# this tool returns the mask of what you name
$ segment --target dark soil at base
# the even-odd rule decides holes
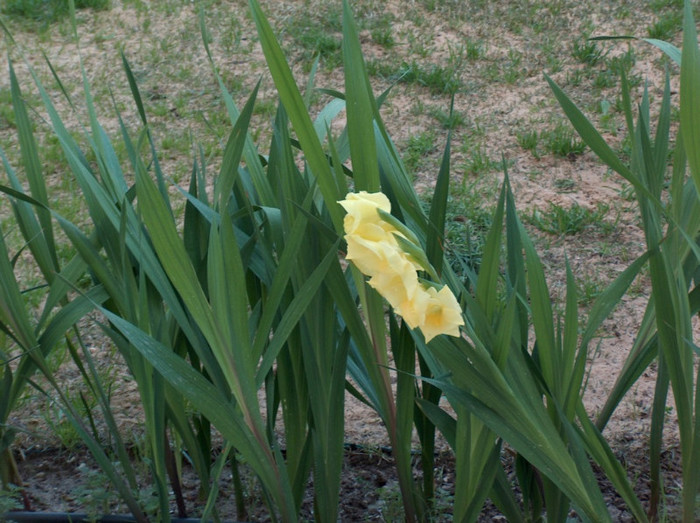
[[[16,456],[32,512],[85,513],[96,520],[104,514],[124,514],[128,512],[87,450],[82,447],[70,450],[53,448],[32,451]],[[346,446],[340,494],[339,521],[402,521],[402,512],[398,484],[393,460],[389,449],[363,447],[351,444]],[[271,521],[269,513],[254,479],[242,470],[247,512],[242,519],[237,517],[231,470],[227,469],[222,475],[217,510],[220,517],[227,521]],[[452,504],[454,493],[454,461],[451,452],[442,452],[436,455],[435,470],[436,500],[429,517],[433,521],[452,521]],[[639,498],[647,507],[650,496],[648,462],[645,447],[640,445],[626,449],[617,456],[626,468]],[[662,454],[662,465],[666,481],[666,496],[661,502],[661,514],[664,519],[673,521],[679,499],[680,455],[677,449],[669,449]],[[182,487],[186,513],[178,515],[174,499],[172,513],[174,517],[199,517],[206,502],[200,497],[197,477],[186,465],[183,471]],[[634,521],[624,502],[600,471],[596,470],[613,521]],[[313,483],[310,479],[301,514],[302,520],[313,520]],[[505,521],[506,519],[488,499],[478,521]],[[512,458],[506,451],[503,457],[506,473],[514,481]],[[420,456],[415,457],[415,477],[420,478]],[[142,501],[148,501],[149,491],[145,488],[142,492]]]

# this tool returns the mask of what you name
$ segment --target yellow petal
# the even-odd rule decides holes
[[[419,284],[411,297],[400,305],[399,307],[395,307],[395,311],[400,314],[406,324],[412,329],[422,326],[425,320],[425,316],[430,297],[421,284]]]
[[[403,313],[401,312],[408,302],[414,299],[415,294],[420,287],[417,274],[413,266],[406,258],[403,253],[397,250],[386,259],[387,265],[380,271],[375,272],[368,283],[379,292],[399,314]]]
[[[366,238],[360,235],[346,235],[346,240],[348,248],[346,258],[352,261],[362,273],[369,276],[373,276],[378,273],[391,270],[392,260],[400,255],[396,246],[386,241],[375,241]]]

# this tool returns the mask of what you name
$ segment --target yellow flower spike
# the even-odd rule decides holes
[[[344,221],[345,237],[348,249],[346,257],[364,274],[370,277],[368,284],[383,296],[411,329],[421,328],[427,342],[441,334],[460,336],[459,326],[464,325],[461,308],[451,290],[445,285],[439,290],[430,284],[420,284],[417,270],[425,270],[437,279],[434,269],[430,265],[414,233],[390,214],[390,202],[383,193],[370,193],[364,192],[350,193],[340,203],[347,212]]]

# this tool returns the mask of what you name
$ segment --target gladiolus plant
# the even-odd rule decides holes
[[[671,178],[667,176],[671,111],[670,81],[662,99],[658,125],[650,125],[649,95],[645,93],[634,123],[630,93],[624,76],[622,101],[632,142],[628,166],[552,80],[549,85],[575,128],[600,159],[635,187],[648,248],[597,297],[585,315],[578,308],[577,285],[568,264],[564,313],[557,317],[539,256],[518,215],[506,173],[479,268],[458,277],[446,250],[445,230],[450,182],[450,133],[427,214],[384,124],[367,73],[350,4],[343,1],[344,93],[325,90],[333,97],[315,123],[274,33],[256,0],[248,1],[279,101],[269,152],[259,151],[249,130],[258,87],[239,111],[203,41],[232,124],[217,176],[212,177],[204,153],[194,160],[188,188],[168,187],[133,71],[124,55],[123,64],[141,124],[137,141],[119,116],[125,158],[120,157],[98,119],[85,71],[83,80],[90,123],[79,141],[65,126],[53,101],[26,60],[48,117],[90,215],[78,226],[52,209],[28,103],[9,60],[10,90],[23,166],[15,172],[1,148],[0,160],[8,179],[0,190],[10,202],[25,245],[17,252],[0,232],[0,487],[20,483],[10,446],[15,435],[7,420],[36,373],[43,374],[65,413],[137,521],[169,521],[171,488],[184,518],[180,461],[186,456],[200,479],[204,521],[232,516],[215,512],[224,463],[232,463],[238,520],[247,519],[238,462],[257,478],[272,521],[298,522],[311,482],[315,521],[337,522],[345,441],[344,416],[346,391],[373,408],[386,427],[406,521],[428,521],[435,509],[435,437],[438,430],[453,451],[455,467],[453,521],[476,521],[487,498],[511,521],[569,521],[573,512],[584,521],[612,521],[597,476],[603,473],[637,521],[657,518],[664,488],[659,467],[668,391],[672,390],[678,416],[683,468],[683,521],[694,521],[700,482],[700,393],[694,317],[700,310],[700,246],[700,54],[691,3],[686,1],[683,50],[652,40],[681,65],[679,139],[675,142]],[[138,385],[144,417],[144,447],[158,506],[149,510],[139,495],[139,477],[111,415],[109,396],[77,331],[94,309]],[[583,405],[590,344],[641,269],[648,264],[653,294],[641,330],[610,398],[596,421]],[[650,439],[652,499],[645,508],[601,431],[623,397],[653,360],[659,365]],[[68,332],[67,348],[80,369],[87,391],[96,397],[111,437],[107,446],[91,416],[85,421],[52,377],[48,358]],[[25,247],[46,282],[30,290],[43,293],[39,315],[21,287],[16,266]],[[337,138],[327,124],[344,110],[347,126]],[[223,439],[220,456],[212,462],[213,428]],[[414,433],[419,439],[421,482],[416,474]],[[179,196],[185,204],[181,214],[171,201]],[[337,255],[345,247],[349,267]]]

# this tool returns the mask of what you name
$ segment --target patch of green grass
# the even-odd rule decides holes
[[[265,99],[257,100],[253,110],[254,114],[270,117],[274,116],[277,110],[277,101],[273,98]]]
[[[63,149],[58,138],[52,134],[39,139],[40,147],[40,153],[42,160],[43,167],[45,168],[45,174],[51,174],[61,172],[67,165],[65,158]],[[73,133],[77,142],[80,143],[80,137]]]
[[[534,210],[527,218],[530,223],[542,231],[552,234],[561,235],[577,235],[587,229],[593,229],[604,234],[610,233],[615,229],[617,220],[612,222],[607,219],[611,207],[607,204],[599,203],[595,209],[584,207],[575,202],[569,208],[552,202],[546,210]]]
[[[320,56],[322,64],[330,71],[342,65],[342,12],[338,4],[316,3],[312,4],[308,3],[285,20],[284,31],[291,38],[289,50],[298,55],[297,59],[308,68],[316,56]],[[355,5],[356,21],[360,29],[369,31],[372,40],[377,44],[389,49],[396,45],[395,35],[392,25],[393,17],[390,13],[382,12],[378,14],[376,10],[371,10],[365,4]]]
[[[560,157],[570,157],[580,155],[585,149],[585,143],[579,139],[569,125],[560,122],[554,129],[547,131],[543,131],[529,130],[521,131],[516,134],[516,139],[519,146],[531,152],[535,158],[540,159],[541,151],[543,150]]]
[[[500,82],[513,85],[528,74],[527,68],[523,65],[523,55],[517,49],[510,48],[505,59],[500,59],[492,61],[490,65],[484,71],[484,75],[487,81],[494,82]]]
[[[220,36],[221,42],[225,50],[230,53],[241,48],[241,44],[244,30],[242,25],[239,19],[231,13],[227,16],[226,29],[220,32]]]
[[[426,110],[425,103],[420,98],[416,98],[414,102],[411,106],[409,111],[412,116],[419,116],[424,114]]]
[[[491,203],[497,200],[496,189],[495,185],[488,187],[478,187],[476,182],[470,185],[463,186],[461,190],[455,191],[455,195],[448,205],[448,213],[446,219],[446,240],[447,250],[451,264],[458,274],[463,274],[467,268],[478,272],[482,257],[484,244],[493,222],[493,207]]]
[[[372,58],[368,58],[365,63],[368,75],[371,77],[379,77],[387,80],[394,81],[398,80],[400,75],[400,68],[388,63],[384,60],[380,60]]]
[[[683,7],[683,0],[651,0],[649,7],[654,11],[659,11],[665,8],[682,9]]]
[[[76,449],[83,440],[74,425],[65,414],[63,409],[52,400],[47,402],[46,407],[42,410],[41,415],[53,435],[57,437],[64,448],[70,451]],[[86,414],[86,409],[84,405],[78,401],[72,401],[74,408],[79,412]]]
[[[559,41],[550,35],[542,35],[538,44],[539,51],[542,56],[544,56],[545,70],[550,75],[555,73],[561,71],[563,67],[562,54],[560,49],[561,45]]]
[[[429,154],[434,151],[436,147],[435,143],[436,137],[434,131],[428,130],[408,138],[403,159],[405,164],[409,171],[414,171],[420,167],[425,157]]]
[[[377,16],[368,15],[360,20],[361,27],[368,29],[372,40],[377,44],[387,49],[391,49],[396,45],[395,32],[392,24],[393,22],[393,16],[389,13],[382,13],[381,15]]]
[[[371,60],[367,62],[368,73],[373,76],[379,76],[393,82],[399,82],[420,85],[427,88],[434,94],[453,94],[463,89],[462,74],[469,59],[469,50],[467,46],[461,45],[450,47],[448,59],[442,63],[432,63],[428,61],[419,61],[415,57],[428,57],[432,48],[430,43],[410,33],[407,37],[409,41],[411,59],[402,61],[400,65],[387,60]]]
[[[667,41],[671,40],[681,31],[682,23],[682,11],[678,9],[663,14],[651,25],[647,27],[647,33],[648,37]]]
[[[21,17],[30,20],[43,23],[45,28],[47,24],[49,24],[69,14],[68,2],[65,0],[4,0],[2,7],[2,13],[7,15]],[[80,9],[90,8],[93,9],[102,10],[110,8],[110,0],[75,0],[75,8]]]
[[[295,38],[301,47],[309,51],[314,55],[319,54],[329,68],[334,68],[340,65],[342,44],[340,37],[336,35],[327,33],[323,28],[315,27],[310,27],[306,30],[304,30]]]
[[[570,87],[577,87],[581,85],[583,80],[587,73],[582,69],[576,69],[572,71],[567,71],[566,76],[566,85]]]
[[[165,134],[162,139],[160,149],[163,153],[167,153],[168,156],[175,158],[181,157],[183,155],[187,155],[191,149],[191,137],[188,130],[184,129],[179,131],[172,131]]]
[[[451,94],[457,92],[462,86],[459,69],[451,65],[444,66],[439,64],[422,65],[414,61],[409,64],[404,62],[397,74],[391,75],[403,82],[408,83],[415,83],[424,86],[434,93],[439,94]]]
[[[160,101],[156,103],[151,103],[148,108],[147,111],[151,113],[153,116],[162,118],[167,116],[170,112],[170,108],[169,104],[165,101]]]
[[[325,9],[321,12],[313,13],[308,9],[302,9],[289,19],[286,24],[285,30],[291,37],[292,43],[291,50],[301,55],[297,58],[303,63],[310,66],[316,56],[320,55],[322,63],[331,70],[339,66],[342,62],[342,43],[341,39],[342,19],[340,11],[338,7]]]
[[[585,143],[579,139],[569,125],[563,123],[558,125],[550,131],[540,133],[540,139],[545,149],[556,156],[563,157],[570,157],[582,154],[586,147]]]

